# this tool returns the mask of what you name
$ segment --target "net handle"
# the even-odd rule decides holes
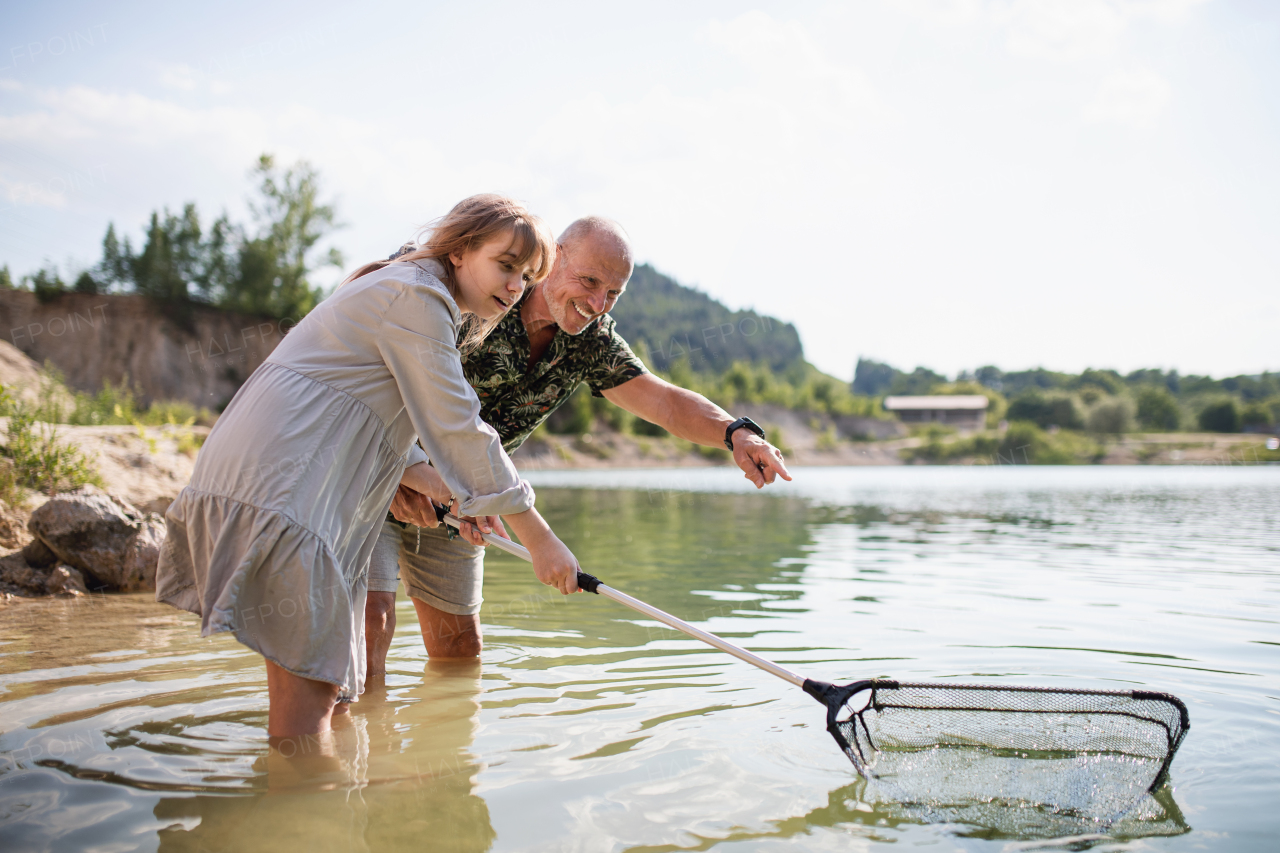
[[[700,641],[716,648],[788,682],[795,686],[804,688],[806,681],[804,677],[706,631],[698,628],[668,613],[620,591],[608,586],[592,575],[579,570],[577,580],[580,589],[604,596]],[[506,552],[526,561],[532,562],[531,554],[524,546],[493,533],[480,533],[485,541]],[[460,528],[462,522],[452,514],[446,513],[441,520],[452,527]]]

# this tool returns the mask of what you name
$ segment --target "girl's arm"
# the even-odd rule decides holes
[[[464,374],[456,344],[456,306],[443,290],[420,280],[404,291],[382,315],[375,341],[381,357],[394,379],[426,456],[461,504],[454,512],[471,516],[502,515],[532,554],[536,577],[566,594],[576,591],[577,560],[533,509],[534,491],[520,476],[504,451],[496,432],[479,418],[479,401]]]
[[[459,516],[516,515],[534,506],[533,489],[520,478],[503,449],[496,432],[479,418],[480,403],[464,374],[456,345],[456,308],[444,290],[419,280],[406,288],[381,316],[374,340],[382,359],[397,385],[407,414],[434,469],[460,503],[455,511]]]
[[[504,515],[503,519],[508,523],[531,553],[535,575],[544,584],[555,587],[563,594],[570,594],[578,591],[576,577],[579,567],[576,558],[556,536],[534,508],[521,513]]]

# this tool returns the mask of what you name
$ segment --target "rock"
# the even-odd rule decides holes
[[[30,537],[26,527],[26,514],[17,508],[11,507],[4,501],[0,501],[0,549],[9,550],[21,548],[28,543]],[[1,460],[0,465],[5,464]]]
[[[40,538],[34,538],[21,550],[21,555],[27,565],[36,568],[47,568],[55,565],[58,561],[58,557]]]
[[[38,403],[40,379],[40,364],[7,341],[0,340],[0,384],[14,397],[29,403]]]
[[[23,595],[42,595],[47,594],[46,586],[47,576],[45,572],[34,569],[26,564],[19,552],[0,558],[0,584],[7,588],[6,591],[18,592]]]
[[[83,576],[79,570],[65,566],[57,566],[48,576],[45,582],[45,593],[52,595],[62,595],[75,596],[88,594]]]
[[[50,570],[29,565],[23,560],[23,553],[19,552],[0,557],[0,601],[6,600],[9,595],[15,593],[24,597],[51,595],[76,596],[88,594],[82,572],[69,566],[57,565]]]
[[[169,507],[174,501],[176,497],[164,496],[147,501],[138,505],[143,512],[154,513],[163,516]]]
[[[93,487],[86,487],[78,491],[54,496],[32,513],[28,528],[61,561],[91,577],[84,578],[121,591],[153,590],[160,547],[166,532],[163,520],[154,514],[143,514],[131,506]]]

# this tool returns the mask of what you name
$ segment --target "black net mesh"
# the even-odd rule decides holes
[[[1175,696],[1142,691],[1104,691],[981,685],[904,683],[882,680],[806,689],[828,705],[828,729],[859,772],[871,782],[871,795],[921,819],[992,826],[1008,819],[1082,831],[1130,820],[1152,806],[1150,792],[1163,781],[1169,764],[1188,727],[1186,708]]]

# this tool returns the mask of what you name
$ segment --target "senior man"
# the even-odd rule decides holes
[[[482,418],[496,430],[509,454],[585,381],[593,393],[681,438],[707,446],[730,445],[735,462],[759,489],[779,476],[790,481],[781,453],[764,439],[761,429],[748,419],[737,419],[700,395],[673,385],[651,374],[615,330],[613,319],[606,314],[623,294],[634,267],[628,238],[618,224],[598,216],[574,221],[559,237],[553,269],[463,362],[466,376],[480,399]],[[395,625],[394,605],[398,571],[414,604],[428,655],[438,658],[465,658],[479,656],[482,644],[479,617],[484,553],[477,530],[468,526],[465,537],[451,538],[443,527],[417,527],[387,519],[371,562],[366,612],[367,673],[371,676],[385,675],[385,660]],[[411,463],[404,481],[419,493],[401,490],[395,505],[396,515],[429,524],[424,495],[448,494],[447,488],[425,461]],[[487,532],[497,519],[480,519],[476,524]]]

